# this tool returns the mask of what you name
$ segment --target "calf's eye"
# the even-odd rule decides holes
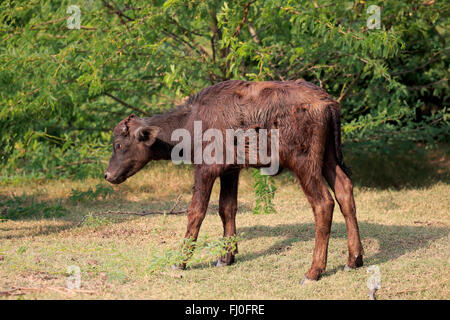
[[[121,144],[116,144],[116,150],[119,150],[121,148]]]

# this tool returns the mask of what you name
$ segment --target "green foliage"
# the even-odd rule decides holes
[[[11,220],[27,218],[38,217],[51,218],[60,217],[64,216],[68,211],[62,206],[61,201],[55,204],[50,204],[47,202],[41,201],[37,201],[33,198],[24,194],[20,196],[13,195],[10,197],[0,201],[0,219],[11,219]]]
[[[17,182],[31,178],[35,179],[54,178],[71,178],[82,179],[91,176],[102,176],[104,171],[102,167],[102,160],[107,156],[106,145],[102,145],[97,141],[92,141],[88,139],[83,140],[74,133],[74,139],[67,137],[63,140],[44,133],[40,133],[33,131],[30,135],[24,142],[20,141],[15,144],[15,151],[4,166],[0,171],[2,175],[0,181],[6,183]]]
[[[272,201],[275,195],[276,187],[272,177],[267,175],[262,175],[259,170],[254,169],[252,173],[255,181],[254,185],[255,201],[255,206],[253,210],[253,214],[264,214],[277,213],[273,205]]]
[[[97,184],[94,189],[90,188],[86,191],[81,191],[73,189],[72,188],[72,193],[70,197],[68,198],[73,202],[85,202],[89,200],[89,201],[96,200],[100,198],[104,200],[114,193],[114,189],[110,186],[101,184]]]
[[[259,80],[289,80],[301,78],[319,85],[332,94],[342,105],[344,141],[355,152],[387,152],[392,149],[383,146],[408,145],[418,142],[431,144],[437,141],[449,141],[450,132],[448,107],[448,43],[449,7],[446,1],[421,1],[391,0],[383,1],[267,0],[250,1],[188,0],[153,1],[121,0],[116,1],[20,0],[5,0],[0,3],[0,161],[5,165],[0,169],[2,182],[15,182],[27,177],[37,178],[102,176],[102,161],[107,159],[110,149],[111,130],[118,121],[133,112],[141,116],[148,116],[170,108],[187,96],[209,85],[228,79]],[[255,211],[271,211],[270,201],[273,194],[260,176],[256,177],[257,197],[263,207]],[[79,5],[81,12],[81,29],[67,29],[68,5]],[[368,7],[374,4],[381,7],[381,29],[367,29]]]

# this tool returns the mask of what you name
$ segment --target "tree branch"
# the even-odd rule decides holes
[[[128,22],[131,21],[133,21],[135,20],[129,17],[123,13],[123,10],[120,10],[115,8],[110,4],[104,0],[102,0],[103,5],[107,8],[108,8],[111,13],[114,13],[118,15],[120,20],[122,24],[126,24],[127,22],[126,22],[122,19],[124,18],[128,19]]]
[[[447,78],[446,78],[433,82],[427,84],[412,86],[407,89],[412,90],[421,90],[423,88],[427,88],[431,87],[436,84],[443,83],[441,82],[446,82],[450,79]]]
[[[337,102],[341,103],[343,99],[345,99],[346,98],[350,91],[357,83],[359,81],[362,74],[362,72],[360,72],[355,78],[349,86],[345,90],[341,91],[341,93],[338,99],[337,98]],[[345,86],[346,85],[344,85],[343,90]]]
[[[104,93],[104,94],[109,97],[116,101],[117,102],[128,108],[145,115],[149,117],[153,116],[149,113],[133,106],[114,96],[107,92]]]
[[[411,69],[397,72],[391,74],[391,76],[395,76],[400,75],[411,73],[416,71],[419,70],[423,69],[431,63],[439,59],[442,53],[443,52],[435,52],[429,60],[424,64]]]
[[[200,46],[198,46],[198,48],[195,47],[191,44],[182,38],[179,37],[175,34],[171,32],[164,28],[162,28],[162,32],[176,41],[183,44],[189,48],[194,52],[195,52],[201,57],[208,56],[208,53]]]
[[[256,2],[256,0],[252,0],[254,1],[251,1],[244,6],[244,14],[242,19],[239,25],[237,26],[235,31],[233,35],[235,37],[239,35],[241,29],[247,20],[250,6],[255,2]]]

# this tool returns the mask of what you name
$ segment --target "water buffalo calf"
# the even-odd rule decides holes
[[[202,130],[213,128],[223,131],[227,129],[278,129],[279,137],[279,166],[290,170],[296,175],[305,194],[312,207],[315,221],[315,243],[312,266],[305,275],[305,280],[317,280],[326,267],[328,244],[334,206],[334,201],[327,188],[324,178],[332,189],[345,219],[348,233],[348,246],[349,252],[346,268],[355,268],[363,265],[363,251],[358,228],[352,184],[348,176],[348,170],[344,163],[341,148],[340,121],[340,105],[322,89],[303,80],[279,82],[275,81],[263,82],[252,82],[232,80],[219,83],[204,89],[192,96],[182,105],[163,114],[145,118],[140,118],[132,115],[121,121],[114,129],[113,151],[105,176],[106,180],[116,184],[121,183],[144,167],[151,160],[170,160],[172,150],[177,142],[170,140],[175,129],[183,128],[192,134],[194,129],[194,121],[202,121]],[[197,163],[195,169],[193,195],[188,211],[188,223],[185,238],[196,240],[207,209],[214,181],[220,176],[219,213],[223,223],[224,237],[230,237],[236,234],[235,218],[237,209],[238,179],[240,170],[246,167],[261,167],[261,164],[215,163],[211,164]],[[234,247],[226,256],[219,258],[217,265],[231,265],[238,248]]]

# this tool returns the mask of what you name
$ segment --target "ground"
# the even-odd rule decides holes
[[[310,207],[292,175],[286,173],[274,179],[278,188],[275,198],[276,214],[256,215],[252,213],[254,199],[251,172],[243,172],[240,183],[239,209],[237,218],[239,249],[235,265],[219,268],[212,267],[213,258],[200,260],[183,272],[164,267],[155,270],[155,261],[164,261],[164,255],[179,248],[186,226],[186,215],[149,215],[145,216],[105,214],[108,210],[121,211],[170,210],[179,194],[183,195],[178,208],[186,208],[192,187],[192,170],[187,167],[179,167],[169,163],[155,163],[123,184],[115,187],[111,195],[89,198],[86,193],[70,198],[74,189],[80,192],[108,185],[99,178],[82,181],[60,180],[47,180],[12,183],[6,181],[0,185],[0,199],[11,199],[12,194],[28,203],[34,194],[34,203],[46,203],[66,208],[61,217],[47,218],[30,214],[32,218],[0,219],[0,299],[368,299],[367,281],[372,275],[366,267],[374,265],[379,268],[381,279],[380,289],[376,293],[377,299],[449,299],[450,265],[450,207],[447,148],[444,152],[436,152],[420,165],[410,169],[408,163],[380,167],[379,162],[365,156],[365,164],[355,165],[360,159],[356,156],[348,158],[353,167],[357,212],[365,254],[364,267],[349,272],[343,271],[347,256],[346,231],[344,220],[337,205],[334,214],[327,269],[321,280],[301,287],[300,282],[311,263],[314,240],[313,216]],[[199,233],[206,243],[221,237],[223,228],[217,212],[219,181],[214,187],[208,214]],[[81,289],[67,290],[68,266],[78,266],[81,271]],[[11,209],[0,208],[4,213]]]

